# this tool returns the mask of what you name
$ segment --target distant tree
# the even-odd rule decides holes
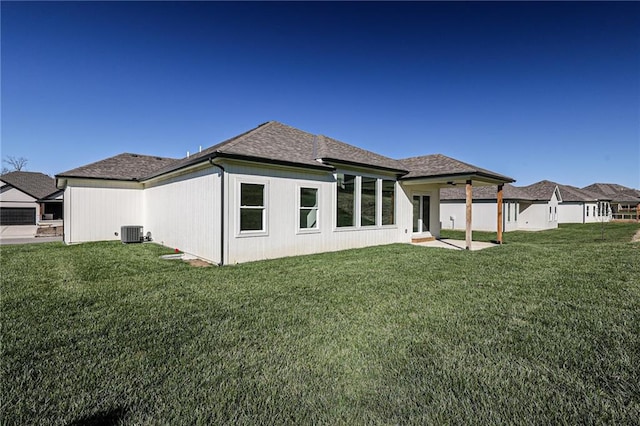
[[[8,165],[10,167],[2,166],[2,174],[14,171],[22,171],[25,167],[29,159],[22,157],[17,158],[13,156],[8,156],[2,160],[3,163]]]

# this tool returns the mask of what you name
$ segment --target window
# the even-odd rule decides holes
[[[554,221],[557,221],[558,220],[557,211],[557,206],[554,206]]]
[[[377,208],[376,210],[377,200],[376,194],[377,178],[361,177],[361,197],[360,201],[361,209],[361,226],[376,226],[376,220]]]
[[[391,225],[395,224],[395,181],[389,180],[382,180],[382,221],[382,225]]]
[[[507,222],[511,222],[511,203],[507,203]]]
[[[553,219],[552,212],[552,208],[553,207],[549,206],[549,221],[552,221]]]
[[[240,190],[240,231],[265,231],[265,204],[264,195],[265,185],[259,184],[241,183]]]
[[[589,217],[589,207],[591,207],[587,205],[586,208],[586,216]]]
[[[299,221],[299,229],[318,229],[318,188],[311,188],[301,187],[300,190]]]
[[[518,218],[518,213],[519,205],[518,203],[514,203],[514,221],[517,222]]]
[[[355,186],[356,176],[347,174],[339,174],[337,176],[337,227],[346,227],[355,226],[355,215],[356,197]]]

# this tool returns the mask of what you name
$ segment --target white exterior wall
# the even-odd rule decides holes
[[[237,263],[265,259],[333,251],[399,242],[409,242],[411,238],[411,200],[396,182],[395,225],[363,227],[336,228],[336,185],[334,175],[325,172],[315,173],[273,168],[269,169],[244,165],[224,166],[229,173],[226,182],[226,206],[225,219],[228,234],[226,263]],[[266,231],[262,233],[240,233],[239,214],[240,183],[256,183],[265,185],[266,211]],[[319,229],[315,231],[298,229],[299,214],[298,195],[301,187],[317,188],[319,205],[318,216]],[[344,172],[356,175],[362,175],[366,173],[345,170]],[[437,213],[432,216],[437,223]],[[378,202],[378,217],[381,209]],[[358,210],[355,217],[359,217]]]
[[[581,202],[562,202],[558,207],[558,223],[585,223],[585,203]]]
[[[139,184],[94,180],[69,182],[64,193],[64,241],[69,244],[92,241],[120,240],[121,225],[143,225],[143,192]]]
[[[497,201],[493,200],[477,201],[472,203],[472,230],[492,232],[497,232]],[[440,216],[443,229],[466,230],[466,203],[462,201],[443,200],[440,205]],[[503,231],[506,232],[519,229],[518,223],[519,217],[516,212],[519,208],[519,203],[515,201],[503,201]],[[456,220],[451,220],[452,215]],[[510,208],[510,216],[508,213]]]
[[[557,199],[554,195],[549,202],[537,202],[530,204],[522,202],[520,204],[519,223],[519,229],[526,230],[537,230],[554,229],[558,227],[558,216],[559,212]],[[551,208],[551,215],[549,212]]]
[[[178,249],[184,252],[216,263],[220,263],[220,239],[221,235],[220,218],[220,170],[213,167],[208,168],[170,179],[154,183],[144,190],[144,217],[143,224],[145,233],[151,232],[153,241],[162,245]]]

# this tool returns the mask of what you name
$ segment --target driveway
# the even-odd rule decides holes
[[[53,237],[4,237],[0,238],[0,245],[26,244],[43,243],[50,242],[63,241],[63,236],[55,236]]]

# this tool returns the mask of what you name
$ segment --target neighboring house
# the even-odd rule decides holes
[[[599,183],[595,183],[582,189],[606,198],[610,201],[611,215],[613,219],[627,219],[631,218],[640,219],[640,191],[635,189],[616,184]]]
[[[0,176],[0,222],[1,226],[25,225],[38,225],[46,221],[63,219],[63,191],[57,188],[54,179],[42,173],[21,171],[13,171]]]
[[[472,226],[473,230],[497,232],[497,186],[486,186],[473,189],[473,207]],[[523,221],[523,217],[519,210],[526,211],[525,215],[529,214],[528,207],[536,201],[523,189],[506,183],[503,188],[503,207],[502,224],[505,232],[521,229],[527,229]],[[440,195],[441,202],[440,213],[440,219],[443,229],[465,229],[465,213],[466,205],[465,188],[453,187],[441,188]]]
[[[568,185],[556,184],[560,192],[562,200],[559,207],[558,219],[559,223],[583,223],[606,222],[611,221],[611,215],[610,198],[604,195],[596,194],[588,190],[582,189]]]
[[[533,200],[531,204],[521,206],[520,213],[521,218],[520,223],[524,226],[520,229],[534,230],[553,229],[558,227],[558,219],[559,205],[562,201],[562,197],[559,190],[558,185],[553,182],[545,180],[520,188],[528,193]]]
[[[88,241],[117,240],[122,225],[139,225],[152,235],[154,241],[215,263],[226,264],[400,242],[418,241],[439,236],[439,189],[449,183],[464,184],[470,186],[504,184],[514,179],[441,155],[434,155],[396,160],[320,135],[315,135],[275,122],[269,122],[182,160],[132,154],[122,154],[56,175],[57,185],[65,194],[65,242],[70,244]],[[467,232],[468,247],[472,235]]]

